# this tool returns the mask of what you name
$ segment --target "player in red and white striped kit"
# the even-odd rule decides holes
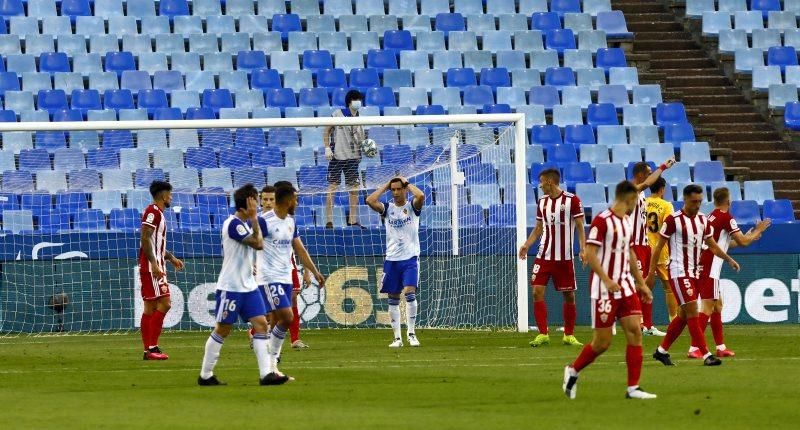
[[[683,189],[684,207],[666,218],[660,232],[661,237],[653,252],[648,278],[653,277],[658,258],[663,247],[668,244],[670,253],[669,274],[671,287],[679,305],[678,315],[672,320],[667,330],[667,335],[652,356],[666,366],[673,365],[668,352],[669,348],[687,326],[694,344],[698,346],[704,358],[704,365],[711,366],[721,365],[721,361],[708,351],[698,319],[698,295],[700,287],[700,258],[704,243],[714,255],[726,261],[736,270],[740,269],[739,264],[717,245],[713,237],[713,229],[706,216],[699,211],[703,198],[703,188],[698,185],[688,185]]]
[[[549,336],[545,298],[545,289],[548,282],[552,277],[556,291],[562,292],[564,298],[563,312],[564,318],[564,332],[563,343],[569,345],[583,346],[574,336],[574,329],[576,317],[575,295],[576,285],[573,262],[574,233],[577,229],[580,251],[579,255],[582,262],[585,248],[584,215],[580,199],[575,195],[562,190],[559,186],[560,182],[560,172],[556,169],[545,169],[540,174],[540,188],[545,195],[537,202],[537,223],[533,231],[519,251],[519,258],[525,261],[530,247],[541,237],[542,238],[534,265],[531,283],[533,287],[534,304],[534,314],[540,334],[529,344],[534,347],[549,344]]]
[[[627,398],[638,399],[654,399],[656,395],[645,392],[639,386],[642,364],[642,332],[640,328],[641,307],[639,296],[645,302],[652,301],[652,296],[642,277],[635,253],[632,248],[632,239],[635,234],[634,221],[638,190],[632,182],[624,181],[616,186],[615,199],[611,207],[595,217],[591,225],[587,241],[586,260],[592,271],[590,281],[593,336],[591,343],[585,346],[576,360],[565,368],[563,390],[570,399],[576,398],[578,374],[609,348],[613,337],[612,328],[616,321],[620,321],[628,343],[626,351],[627,375]]]
[[[724,341],[721,313],[723,304],[719,286],[719,282],[722,266],[722,260],[714,256],[710,249],[704,248],[700,260],[701,267],[700,286],[701,311],[699,315],[699,324],[704,333],[710,320],[716,347],[716,356],[721,357],[732,357],[736,354],[727,348]],[[715,208],[707,218],[713,229],[713,236],[720,248],[727,252],[729,246],[747,246],[753,242],[759,240],[762,234],[771,224],[771,220],[767,219],[760,222],[752,229],[745,234],[741,232],[736,221],[729,212],[730,206],[730,191],[726,188],[717,188],[713,193]],[[700,350],[697,346],[691,345],[687,357],[695,359],[702,358]]]
[[[141,333],[144,349],[144,360],[165,360],[169,357],[161,351],[158,345],[164,319],[171,306],[169,287],[166,274],[166,261],[170,262],[178,270],[182,270],[185,264],[166,249],[166,236],[167,226],[163,211],[170,206],[172,195],[172,186],[168,183],[161,181],[153,181],[150,186],[150,192],[154,202],[146,208],[142,215],[139,260],[139,271],[141,283],[141,293],[144,303],[144,309],[141,319]]]
[[[654,171],[645,161],[634,164],[632,181],[637,189],[638,197],[636,208],[631,215],[634,231],[632,239],[633,249],[637,256],[640,271],[646,274],[649,270],[649,265],[651,258],[651,249],[647,234],[647,208],[645,191],[660,178],[662,173],[674,165],[675,159],[668,159]],[[652,301],[648,303],[642,303],[642,330],[645,335],[663,336],[666,334],[656,328],[653,323]]]

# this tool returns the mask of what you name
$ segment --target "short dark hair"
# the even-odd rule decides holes
[[[400,183],[403,188],[407,187],[408,184],[405,182],[399,177],[393,177],[389,182],[390,188],[391,186],[391,184],[398,182]]]
[[[650,165],[646,162],[638,162],[634,164],[632,171],[633,175],[638,175],[642,173],[646,173],[649,166]]]
[[[547,177],[552,180],[556,182],[560,182],[561,176],[560,172],[558,169],[554,168],[543,169],[539,174],[539,178],[543,177]]]
[[[659,177],[649,188],[651,192],[651,193],[655,193],[659,192],[667,186],[666,181],[663,177]]]
[[[255,198],[258,196],[258,192],[256,188],[253,184],[248,183],[236,190],[233,195],[236,210],[243,209],[247,209],[247,202],[248,198]]]
[[[687,197],[693,194],[702,194],[703,192],[703,188],[699,185],[693,184],[691,184],[686,186],[683,190],[683,197]]]
[[[290,184],[286,185],[287,184],[282,184],[278,186],[277,185],[275,193],[275,198],[276,204],[283,204],[296,193],[297,190]]]
[[[353,89],[347,92],[345,96],[345,107],[349,107],[351,101],[356,100],[363,100],[363,96],[360,91]]]
[[[149,189],[151,196],[155,199],[161,192],[168,191],[172,191],[172,186],[168,182],[156,180],[151,183]]]
[[[276,187],[271,185],[266,185],[262,188],[261,193],[275,193],[276,189]]]
[[[284,186],[294,187],[292,183],[288,181],[282,180],[283,181],[278,181],[273,184],[273,191],[279,187]]]
[[[616,186],[615,191],[615,195],[617,199],[622,198],[624,195],[637,193],[637,189],[635,185],[629,181],[625,180],[620,182]]]
[[[726,202],[730,197],[730,192],[728,188],[722,187],[723,188],[718,188],[714,190],[713,194],[713,198],[715,205],[719,206]]]

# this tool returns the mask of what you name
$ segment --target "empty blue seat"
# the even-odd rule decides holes
[[[239,51],[237,55],[237,69],[240,70],[252,71],[258,69],[265,69],[267,66],[266,56],[264,52],[256,50],[257,51]]]
[[[748,200],[753,200],[761,204],[766,200],[774,200],[774,193],[772,181],[764,180],[760,180],[758,181],[745,181],[744,186],[744,198]]]
[[[397,105],[392,87],[376,87],[368,89],[365,96],[365,106],[375,106],[381,108],[388,106],[395,106]]]
[[[0,16],[6,17],[15,16],[20,16],[25,14],[25,12],[22,0],[3,0],[0,4]]]
[[[570,29],[555,29],[544,32],[545,39],[545,46],[549,49],[554,49],[561,55],[565,49],[576,49],[577,47],[573,31]]]
[[[68,109],[68,104],[66,94],[63,90],[39,90],[37,97],[37,107],[41,110],[47,110],[51,115],[55,110]]]
[[[578,160],[576,150],[573,145],[561,144],[557,144],[545,147],[545,152],[548,162],[557,163],[559,164],[564,163],[577,162]]]
[[[333,68],[333,60],[329,51],[323,50],[307,50],[303,52],[302,58],[303,68],[314,71],[321,69],[328,69]]]
[[[74,229],[81,231],[99,231],[106,230],[106,223],[105,216],[100,209],[82,209],[74,213]]]
[[[739,201],[731,201],[730,211],[731,215],[741,224],[751,225],[760,222],[761,219],[758,202],[749,200],[743,200]]]
[[[359,69],[352,69],[350,73],[350,86],[360,89],[365,92],[368,88],[376,87],[380,87],[380,77],[377,69],[371,68],[361,68]]]
[[[43,148],[51,151],[59,148],[63,148],[67,146],[66,141],[66,133],[59,131],[38,131],[34,136],[34,141],[37,148]]]
[[[495,103],[493,92],[491,87],[483,85],[475,85],[473,86],[468,86],[463,88],[463,102],[465,106],[479,106],[490,105]]]
[[[115,72],[120,76],[124,70],[136,70],[135,58],[131,52],[123,51],[121,52],[107,52],[104,59],[105,66],[104,70],[108,72]]]
[[[19,163],[19,169],[22,170],[36,171],[41,170],[51,170],[50,156],[47,150],[43,148],[37,148],[35,149],[28,149],[20,151],[18,163]]]
[[[602,48],[597,50],[596,55],[596,64],[598,68],[602,68],[607,71],[612,67],[626,67],[627,65],[625,54],[621,48]]]
[[[575,185],[579,183],[595,183],[594,175],[591,164],[587,162],[568,162],[563,165],[563,181],[567,184],[567,188],[574,189]]]
[[[58,192],[55,196],[55,207],[59,209],[70,213],[74,213],[82,209],[89,209],[89,204],[86,193],[82,192],[71,191],[69,192]]]
[[[496,204],[489,206],[489,226],[496,227],[512,227],[516,226],[516,214],[515,209],[516,205],[507,203],[505,204]]]
[[[449,87],[464,87],[477,84],[477,82],[474,69],[470,68],[451,68],[446,73],[446,85]]]
[[[619,123],[616,110],[614,105],[610,103],[600,103],[596,104],[589,104],[587,112],[587,123],[592,126],[595,127],[603,125],[618,125]]]
[[[152,84],[149,73],[145,71],[126,70],[121,73],[120,84],[120,88],[125,89],[130,89],[131,91],[135,91],[152,88]]]
[[[4,96],[6,91],[20,91],[20,82],[17,73],[13,72],[0,72],[0,96]],[[2,63],[2,59],[0,59],[0,63]]]
[[[562,28],[561,21],[558,14],[554,12],[534,12],[531,16],[531,30],[537,30],[544,31]]]
[[[767,19],[770,11],[781,11],[781,4],[780,0],[750,0],[750,9],[753,11],[761,11],[763,19]]]
[[[691,142],[696,141],[693,127],[688,123],[679,123],[677,124],[669,124],[664,127],[664,142],[673,144],[673,145],[677,150],[682,142]]]
[[[562,144],[563,142],[560,129],[557,125],[535,125],[531,127],[531,143],[541,145],[546,147],[557,144]]]
[[[104,149],[111,149],[134,148],[134,137],[130,130],[107,130],[102,133],[103,140],[102,144]]]
[[[263,90],[282,87],[280,76],[280,74],[277,70],[271,69],[260,69],[256,70],[253,70],[251,74],[251,88]]]
[[[141,226],[141,214],[137,208],[112,208],[109,214],[109,222],[111,230],[128,231],[137,231]]]
[[[297,103],[294,92],[289,88],[276,88],[274,89],[269,89],[265,91],[266,102],[266,106],[283,108],[290,107],[297,107]]]
[[[582,0],[551,0],[550,5],[550,10],[557,13],[561,16],[566,13],[580,13]]]
[[[289,32],[297,32],[302,31],[301,23],[299,15],[293,13],[291,14],[275,14],[272,18],[272,26],[271,31],[280,32],[283,40],[287,40]]]
[[[39,59],[39,71],[49,73],[62,72],[71,72],[68,55],[62,52],[50,52],[40,54]]]
[[[82,113],[76,109],[58,109],[52,112],[52,122],[78,121],[82,121],[83,119]]]
[[[397,69],[398,67],[397,57],[393,51],[372,49],[374,50],[368,50],[366,66],[369,68],[375,68],[380,74],[386,69]]]
[[[390,30],[383,33],[383,50],[391,50],[398,53],[404,50],[414,50],[414,44],[412,34],[406,30]]]
[[[696,161],[694,168],[694,181],[697,182],[706,183],[724,181],[725,177],[723,166],[719,161]]]
[[[202,107],[208,107],[214,110],[217,114],[221,108],[233,108],[234,106],[232,95],[228,89],[208,89],[202,92],[202,102],[201,100]]]
[[[125,109],[135,109],[133,96],[130,90],[126,89],[109,89],[111,90],[106,90],[103,96],[104,108],[116,110]]]
[[[190,15],[189,4],[186,0],[159,0],[159,15],[163,16],[167,16],[171,18],[175,16]]]
[[[555,105],[560,105],[560,96],[557,88],[552,86],[546,85],[547,86],[533,87],[530,89],[529,102],[532,105],[542,105],[548,110],[552,109]]]
[[[771,66],[774,65],[780,66],[782,72],[788,66],[798,65],[798,60],[797,53],[794,47],[788,46],[774,46],[769,48],[767,56],[767,64]]]
[[[546,70],[545,75],[545,85],[550,85],[558,88],[566,86],[572,86],[576,85],[574,70],[568,67],[551,67]]]
[[[702,35],[708,37],[713,37],[718,35],[721,30],[731,29],[731,14],[727,12],[706,11],[702,13]]]
[[[435,18],[435,31],[442,31],[447,37],[450,31],[465,31],[466,29],[464,17],[459,13],[438,13]]]
[[[24,210],[30,210],[35,217],[49,212],[53,209],[52,202],[52,198],[49,192],[37,191],[35,192],[26,192],[20,196],[21,203],[20,208]]]
[[[763,202],[763,211],[764,219],[771,219],[773,223],[791,223],[795,222],[794,211],[790,200],[782,199],[780,200],[767,200]]]
[[[688,122],[685,109],[683,104],[679,102],[673,103],[661,103],[656,108],[656,124],[662,127],[669,124],[679,124]]]
[[[580,156],[580,160],[591,163],[593,165],[600,163],[609,163],[609,151],[607,145],[597,144],[582,144],[579,150]]]
[[[685,142],[681,144],[681,161],[686,162],[691,166],[694,166],[697,161],[710,161],[710,150],[707,142]]]
[[[596,142],[593,128],[589,125],[567,125],[564,129],[564,144],[571,144],[577,146],[587,144],[595,144]]]
[[[152,115],[155,110],[159,108],[166,108],[169,106],[166,92],[160,89],[146,89],[144,90],[140,90],[137,95],[137,100],[138,108],[143,109],[147,109],[149,114]]]
[[[800,130],[800,102],[795,101],[786,103],[784,113],[784,123],[785,127],[791,130],[796,131]]]

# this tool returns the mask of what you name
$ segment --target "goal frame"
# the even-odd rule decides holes
[[[521,113],[509,113],[507,114],[484,114],[373,116],[339,117],[232,119],[198,120],[155,120],[56,122],[26,122],[0,123],[0,132],[77,131],[192,129],[209,128],[266,128],[321,127],[341,125],[354,126],[395,126],[412,125],[504,123],[513,126],[515,178],[515,213],[516,217],[515,236],[516,240],[515,253],[527,240],[526,212],[527,208],[526,184],[527,180],[525,115]],[[527,332],[529,327],[529,314],[528,309],[529,297],[527,261],[514,256],[516,262],[517,316],[517,332]],[[451,157],[450,165],[453,181],[451,193],[456,196],[456,188],[459,177],[463,181],[463,172],[458,172],[455,157]],[[457,204],[452,206],[454,254],[458,254],[458,229]]]

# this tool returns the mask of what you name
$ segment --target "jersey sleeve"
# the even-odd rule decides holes
[[[418,210],[415,206],[414,204],[413,197],[411,201],[410,200],[410,205],[412,210],[414,214],[418,217],[421,215],[422,208],[421,206]]]
[[[587,243],[592,244],[598,246],[602,246],[603,239],[606,234],[606,224],[605,220],[598,216],[599,217],[595,217],[591,224],[589,234],[586,240]]]
[[[260,230],[262,234],[262,237],[267,237],[268,235],[268,231],[266,219],[263,217],[258,217],[258,221]]]
[[[539,220],[543,220],[544,218],[541,209],[541,207],[537,201],[536,215],[536,219]]]
[[[152,210],[152,206],[149,206],[145,211],[142,216],[142,226],[147,226],[156,229],[160,224],[162,220],[160,219],[162,218],[160,213],[156,211]]]
[[[293,227],[293,239],[299,238],[300,237],[299,232],[299,230],[295,219],[293,222],[294,226]]]
[[[251,230],[243,222],[237,218],[231,221],[228,226],[228,236],[232,239],[241,242],[245,239],[251,234]]]
[[[730,235],[731,234],[741,231],[736,220],[729,214],[728,213],[728,218],[726,221],[725,227],[728,231]]]
[[[661,229],[659,233],[662,237],[667,238],[671,237],[675,233],[676,229],[675,218],[672,216],[667,216],[664,221]]]
[[[583,209],[582,204],[578,196],[574,196],[572,199],[571,204],[571,213],[573,218],[577,218],[584,217],[584,213]]]
[[[381,214],[381,216],[385,217],[387,215],[389,204],[385,202],[383,202],[383,210]]]
[[[713,237],[714,228],[708,220],[706,220],[706,223],[705,228],[703,234],[703,239],[707,239]]]

